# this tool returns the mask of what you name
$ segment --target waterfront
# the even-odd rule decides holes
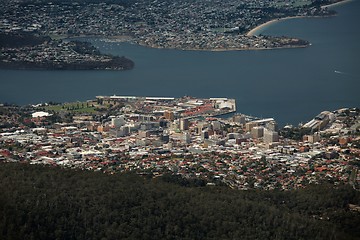
[[[336,7],[340,14],[336,17],[321,18],[293,19],[272,24],[270,28],[264,30],[264,34],[293,36],[309,40],[313,46],[303,49],[289,49],[262,51],[208,52],[153,49],[125,43],[107,43],[99,41],[94,42],[103,52],[123,55],[135,61],[134,70],[121,72],[115,71],[20,71],[0,70],[1,82],[0,101],[22,104],[50,101],[71,101],[91,99],[98,95],[172,96],[177,97],[188,95],[199,97],[223,96],[236,99],[238,112],[265,117],[274,117],[280,124],[305,122],[322,110],[331,110],[343,107],[358,107],[360,102],[358,92],[360,88],[359,49],[360,31],[353,27],[353,23],[358,22],[360,17],[356,14],[360,6],[358,0]]]

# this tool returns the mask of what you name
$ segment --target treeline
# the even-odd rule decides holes
[[[113,56],[111,60],[106,62],[98,61],[83,61],[79,63],[74,63],[62,62],[61,64],[50,61],[52,60],[41,62],[30,62],[20,61],[8,62],[0,61],[0,68],[9,69],[20,69],[43,70],[101,70],[105,69],[120,70],[126,70],[134,68],[134,62],[126,57]]]
[[[205,186],[201,183],[191,184],[176,177],[153,178],[139,176],[132,173],[109,175],[103,173],[15,163],[2,163],[0,167],[0,239],[205,239],[360,239],[360,216],[358,212],[349,210],[349,204],[360,204],[360,194],[348,186],[312,186],[305,189],[285,192],[279,191],[240,191],[222,187]]]

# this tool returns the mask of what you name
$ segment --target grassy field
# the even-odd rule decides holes
[[[67,111],[81,113],[96,113],[95,107],[91,104],[86,102],[75,102],[73,103],[68,103],[56,105],[50,105],[45,107],[45,110],[50,111],[60,112],[61,111]]]

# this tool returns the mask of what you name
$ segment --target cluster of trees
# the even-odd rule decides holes
[[[72,49],[80,54],[100,55],[104,55],[95,47],[90,43],[89,42],[85,42],[74,40],[76,41],[71,41],[74,45],[73,44]],[[111,59],[111,61],[106,63],[107,64],[103,67],[116,67],[121,66],[125,69],[130,69],[134,67],[134,63],[130,60],[125,58],[123,55],[122,57],[116,56],[108,55]],[[96,64],[99,65],[99,63]]]
[[[279,134],[285,138],[291,139],[299,141],[302,140],[304,135],[308,135],[313,133],[313,130],[310,128],[296,127],[292,127],[294,128],[284,128],[280,130]]]
[[[0,45],[1,47],[10,48],[16,48],[28,46],[35,46],[43,43],[46,41],[50,41],[50,37],[44,36],[37,36],[37,35],[26,32],[20,31],[22,32],[9,32],[11,33],[4,32],[0,32]]]
[[[314,186],[305,189],[290,191],[240,191],[222,187],[210,187],[203,184],[168,176],[155,178],[139,176],[132,173],[109,175],[103,173],[27,164],[3,163],[0,167],[0,239],[357,239],[360,234],[360,216],[358,212],[349,210],[348,204],[360,204],[360,193],[347,186],[339,186],[335,188],[326,185]]]

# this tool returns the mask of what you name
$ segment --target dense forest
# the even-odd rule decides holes
[[[0,168],[0,239],[360,239],[360,212],[349,209],[349,204],[360,204],[360,193],[347,186],[337,186],[319,185],[292,191],[240,191],[218,186],[204,186],[204,184],[191,184],[192,181],[173,176],[153,178],[136,175],[132,173],[110,175],[99,172],[65,169],[54,167],[14,163],[1,163]]]

